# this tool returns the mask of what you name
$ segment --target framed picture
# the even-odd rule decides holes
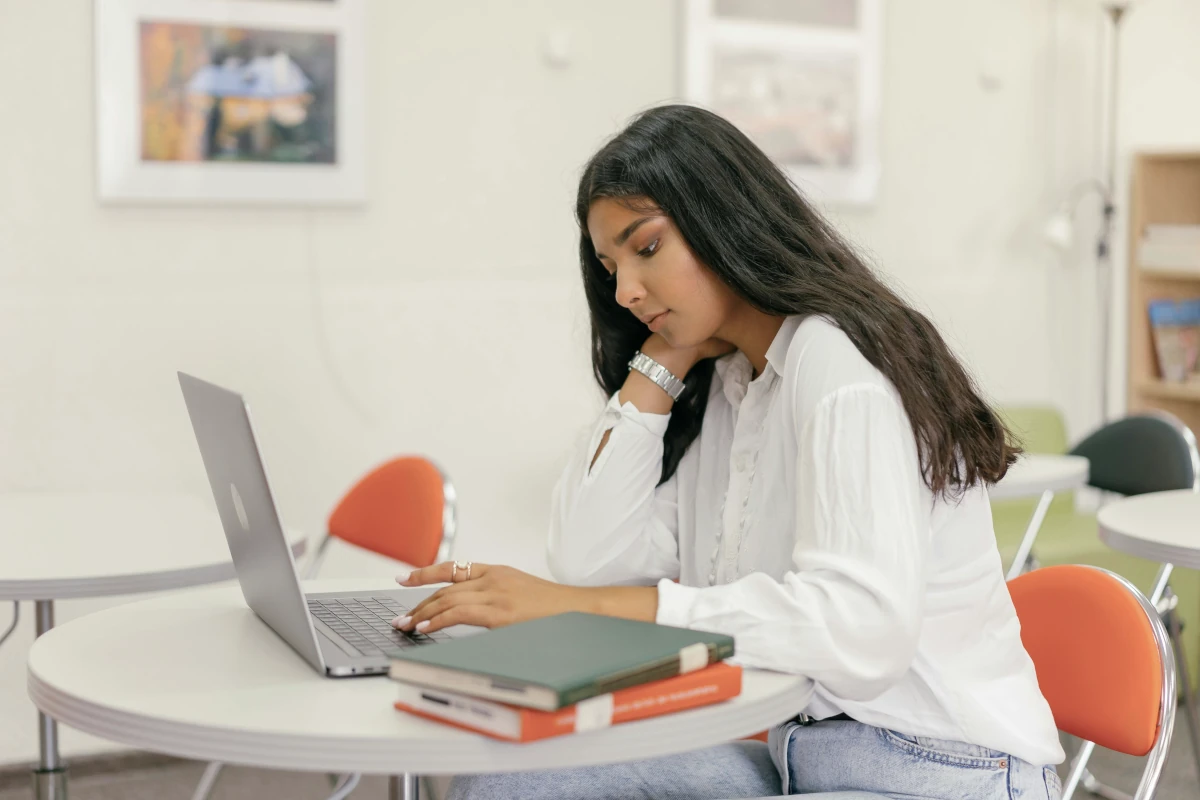
[[[881,0],[684,0],[684,98],[728,118],[786,170],[805,193],[820,202],[855,205],[871,203],[875,198],[880,172]]]
[[[365,62],[362,0],[95,0],[98,195],[106,202],[248,203],[302,205],[341,205],[365,202]]]

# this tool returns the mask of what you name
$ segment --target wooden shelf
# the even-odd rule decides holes
[[[1159,380],[1149,380],[1141,382],[1138,386],[1139,391],[1146,396],[1164,399],[1185,400],[1200,402],[1200,382],[1195,381],[1189,382],[1170,382]]]
[[[1139,254],[1142,235],[1150,225],[1200,225],[1200,150],[1189,152],[1156,152],[1135,154],[1130,184],[1129,209],[1128,263],[1136,268],[1128,269],[1127,360],[1127,398],[1129,413],[1157,410],[1171,413],[1195,431],[1200,431],[1200,382],[1167,382],[1160,379],[1147,307],[1150,301],[1162,299],[1180,300],[1200,296],[1200,272],[1186,269],[1141,269]]]
[[[1200,284],[1200,269],[1160,269],[1139,267],[1138,271],[1143,279],[1149,281],[1157,280],[1162,281],[1195,282]]]

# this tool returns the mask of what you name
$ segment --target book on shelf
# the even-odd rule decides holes
[[[1182,300],[1162,299],[1149,301],[1148,308],[1153,342],[1161,379],[1168,382],[1200,381],[1200,297]]]
[[[541,711],[475,697],[468,694],[399,683],[399,695],[394,704],[398,710],[503,740],[523,743],[592,730],[715,704],[738,696],[741,692],[742,672],[741,667],[725,663],[718,663],[699,670],[597,696],[555,711]]]
[[[395,680],[552,712],[591,697],[704,668],[734,655],[734,639],[730,636],[587,613],[570,612],[532,620],[441,643],[436,647],[416,648],[394,653],[388,674]]]
[[[1200,225],[1177,225],[1158,224],[1146,226],[1138,245],[1138,262],[1141,268],[1148,271],[1161,270],[1195,272],[1200,278]]]

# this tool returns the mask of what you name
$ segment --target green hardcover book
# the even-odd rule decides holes
[[[463,693],[550,712],[598,695],[692,671],[726,659],[734,654],[733,637],[612,617],[570,612],[517,624],[420,648],[412,648],[391,654],[390,678],[412,684]]]

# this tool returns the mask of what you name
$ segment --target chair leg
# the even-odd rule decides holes
[[[1104,784],[1097,779],[1089,772],[1085,770],[1082,782],[1084,789],[1089,792],[1106,800],[1134,800],[1132,796]]]
[[[1200,716],[1197,712],[1196,700],[1191,683],[1181,633],[1181,625],[1176,612],[1172,610],[1165,614],[1166,627],[1172,642],[1175,653],[1177,671],[1182,688],[1185,710],[1198,776],[1200,776]]]
[[[1006,575],[1006,580],[1010,580],[1032,568],[1031,557],[1033,544],[1055,493],[1048,490],[1043,492],[1012,562]]]
[[[1109,800],[1134,800],[1131,796],[1127,794],[1100,782],[1086,767],[1087,763],[1094,751],[1095,743],[1084,740],[1076,757],[1072,762],[1071,769],[1063,788],[1062,800],[1071,800],[1078,788],[1082,787],[1084,791]]]
[[[303,572],[302,579],[309,580],[316,578],[324,559],[332,538],[330,534],[326,533],[315,549],[310,559],[302,571]]]
[[[1077,754],[1072,763],[1068,778],[1063,787],[1061,800],[1071,800],[1078,786],[1087,772],[1086,765],[1095,747],[1095,743],[1088,741],[1083,741]]]
[[[193,800],[208,800],[214,787],[218,779],[223,766],[222,762],[210,762],[207,766],[193,794]]]

